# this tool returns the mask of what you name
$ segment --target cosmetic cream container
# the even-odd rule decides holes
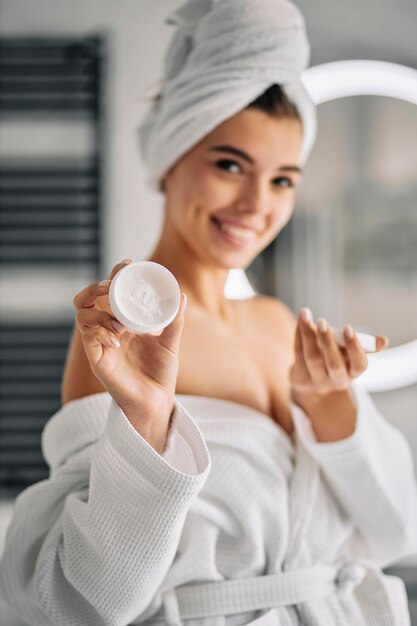
[[[141,261],[128,264],[117,273],[112,280],[109,291],[109,304],[114,316],[130,332],[140,334],[156,332],[161,330],[171,323],[177,314],[180,304],[181,294],[179,285],[173,274],[163,265],[149,261]]]

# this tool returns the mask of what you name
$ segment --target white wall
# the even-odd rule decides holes
[[[141,161],[136,136],[136,130],[148,107],[145,100],[156,93],[156,87],[152,85],[161,78],[163,55],[173,28],[163,23],[164,18],[181,3],[170,0],[70,0],[0,0],[0,35],[61,35],[82,36],[102,32],[108,34],[109,58],[106,102],[108,127],[105,153],[106,157],[104,235],[104,256],[107,270],[124,257],[144,259],[151,251],[158,235],[162,214],[162,196],[147,188],[144,181],[145,171]]]

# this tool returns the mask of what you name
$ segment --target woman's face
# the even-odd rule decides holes
[[[201,259],[223,268],[245,268],[271,242],[287,223],[292,215],[296,187],[300,179],[301,171],[298,165],[302,141],[302,125],[297,119],[274,118],[257,109],[245,109],[221,124],[188,152],[174,165],[165,177],[166,203],[166,227],[172,234],[172,228],[183,244]]]

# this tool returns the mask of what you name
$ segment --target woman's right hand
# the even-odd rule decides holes
[[[186,296],[182,294],[181,304],[177,316],[159,335],[131,333],[107,312],[100,309],[97,303],[97,298],[108,294],[111,281],[118,271],[131,261],[127,260],[115,265],[104,285],[92,283],[74,297],[73,304],[77,311],[76,320],[92,371],[123,411],[136,430],[160,453],[164,450],[174,403],[175,390],[179,363],[179,346],[185,316]],[[111,325],[115,322],[119,325],[119,331]]]

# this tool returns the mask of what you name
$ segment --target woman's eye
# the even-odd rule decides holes
[[[221,169],[227,170],[232,172],[235,171],[240,171],[240,167],[235,161],[224,159],[223,159],[216,162],[216,166],[220,168]],[[232,165],[233,166],[238,169],[230,169]]]
[[[294,186],[293,182],[290,178],[284,177],[280,177],[276,179],[275,178],[276,186],[283,187],[292,187]]]

